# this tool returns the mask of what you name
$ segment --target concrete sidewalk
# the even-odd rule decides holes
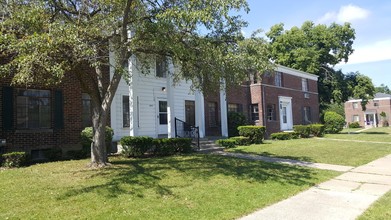
[[[242,220],[261,219],[275,220],[280,219],[305,220],[309,219],[326,220],[337,220],[354,219],[361,215],[371,204],[391,189],[391,154],[365,165],[352,169],[345,173],[331,180],[320,184],[294,196],[253,213],[240,219]]]

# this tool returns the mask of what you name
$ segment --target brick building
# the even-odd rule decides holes
[[[11,85],[11,78],[0,78],[0,139],[5,140],[6,146],[2,150],[6,152],[17,151],[24,151],[31,154],[32,158],[40,158],[44,157],[43,152],[48,149],[59,148],[65,153],[70,150],[80,149],[80,132],[86,127],[91,125],[91,102],[89,97],[81,88],[79,80],[75,74],[66,74],[61,83],[55,86],[47,87],[49,86],[37,85],[31,87]],[[105,81],[108,81],[109,74],[107,72]]]
[[[352,99],[344,103],[345,117],[346,122],[350,123],[355,122],[359,122],[361,127],[374,127],[383,126],[384,122],[388,121],[391,114],[391,95],[382,93],[376,93],[374,99],[369,101],[364,112],[362,109],[361,104],[361,99]],[[380,115],[383,111],[385,114],[385,118]]]
[[[278,65],[274,74],[266,73],[259,79],[252,77],[253,78],[241,86],[228,90],[226,96],[228,111],[242,112],[247,118],[249,122],[258,125],[266,126],[268,135],[274,132],[292,130],[294,125],[315,123],[319,122],[319,105],[317,83],[318,77],[314,75],[282,66]],[[205,116],[206,136],[213,136],[220,135],[219,122],[221,121],[219,111],[219,107],[220,103],[217,96],[205,95]]]

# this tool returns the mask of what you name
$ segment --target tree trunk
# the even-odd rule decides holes
[[[108,161],[108,159],[106,147],[105,134],[106,120],[97,120],[97,122],[93,124],[93,140],[91,144],[91,167],[103,167],[107,165]]]

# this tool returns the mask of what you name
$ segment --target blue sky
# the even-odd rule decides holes
[[[285,29],[289,29],[294,26],[301,26],[304,21],[310,20],[318,24],[329,24],[333,22],[339,23],[350,22],[356,32],[356,38],[353,45],[355,52],[351,55],[347,64],[340,64],[335,67],[341,69],[345,73],[358,71],[372,78],[373,83],[377,86],[383,83],[391,88],[391,1],[383,0],[359,0],[355,1],[335,0],[300,0],[296,1],[280,0],[272,1],[248,0],[250,11],[248,14],[243,14],[243,19],[249,22],[249,26],[243,30],[247,37],[255,30],[262,29],[267,32],[273,24],[284,23]]]

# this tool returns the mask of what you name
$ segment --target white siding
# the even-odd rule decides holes
[[[114,141],[118,141],[122,137],[134,134],[138,136],[146,136],[157,137],[157,119],[158,114],[157,109],[157,99],[162,98],[167,100],[167,95],[166,91],[162,91],[162,87],[167,87],[167,79],[155,77],[155,70],[151,71],[150,75],[143,75],[139,73],[136,68],[130,65],[129,69],[135,74],[128,86],[123,78],[120,83],[116,94],[113,100],[111,108],[111,125],[114,130]],[[195,100],[195,95],[190,89],[191,82],[181,81],[174,88],[175,96],[174,108],[175,110],[175,116],[181,120],[185,120],[185,100]],[[130,100],[130,110],[132,116],[132,111],[136,112],[135,119],[131,123],[130,128],[123,128],[122,115],[122,95],[130,95],[133,91],[133,100]],[[131,132],[133,125],[136,132]],[[137,96],[139,105],[137,110]]]

